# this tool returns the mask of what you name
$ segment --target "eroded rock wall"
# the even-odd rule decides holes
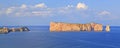
[[[91,23],[87,24],[72,24],[68,23],[56,22],[51,22],[50,25],[50,30],[51,32],[58,31],[56,32],[63,31],[102,31],[103,29],[103,28],[102,24]]]

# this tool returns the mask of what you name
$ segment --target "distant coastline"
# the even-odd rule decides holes
[[[23,27],[15,28],[11,27],[13,28],[3,27],[1,27],[0,29],[0,33],[4,33],[15,32],[21,32],[26,31],[30,31],[27,27]]]

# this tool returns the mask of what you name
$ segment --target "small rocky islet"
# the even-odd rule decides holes
[[[52,32],[63,32],[76,31],[85,31],[89,32],[92,31],[96,32],[100,32],[104,31],[103,25],[102,24],[94,23],[80,24],[67,23],[59,22],[50,22],[50,29],[49,27],[51,33]],[[106,32],[109,32],[110,30],[110,26],[108,24],[105,29]]]
[[[0,31],[1,34],[5,34],[11,32],[19,32],[30,31],[27,27],[25,27],[13,28],[2,27],[1,26]]]

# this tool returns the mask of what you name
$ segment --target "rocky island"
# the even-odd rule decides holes
[[[1,28],[0,29],[0,33],[4,33],[15,32],[20,32],[27,31],[31,31],[26,27],[15,28],[11,28],[3,27]]]
[[[52,32],[58,32],[63,31],[61,32],[72,31],[92,31],[99,32],[103,31],[103,26],[104,25],[95,23],[81,24],[74,24],[70,23],[56,22],[50,22],[50,29],[49,27],[51,33]]]

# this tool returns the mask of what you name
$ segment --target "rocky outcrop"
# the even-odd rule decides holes
[[[110,30],[110,26],[108,24],[105,29],[108,33]]]
[[[31,31],[26,27],[15,28],[11,28],[3,27],[4,28],[0,28],[0,33],[4,33],[15,32],[20,32],[27,31]]]
[[[14,28],[8,29],[12,32],[20,32],[27,31],[31,31],[26,27],[23,27],[19,28]]]
[[[103,28],[102,24],[91,23],[85,24],[72,24],[68,23],[56,22],[51,22],[50,25],[50,30],[51,32],[58,31],[56,32],[63,31],[102,31],[103,29]]]
[[[0,33],[8,33],[9,31],[9,29],[5,27],[1,28],[0,29]]]

